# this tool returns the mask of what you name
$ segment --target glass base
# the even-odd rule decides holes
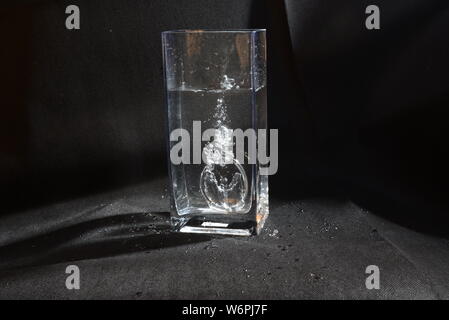
[[[194,233],[211,234],[235,236],[247,236],[256,235],[258,232],[257,224],[255,220],[248,219],[248,215],[242,215],[242,217],[226,215],[193,215],[195,216],[181,217],[172,217],[171,220],[172,229],[176,232],[187,233]]]

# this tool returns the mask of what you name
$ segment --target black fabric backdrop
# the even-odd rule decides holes
[[[10,217],[30,209],[166,176],[165,124],[160,31],[187,28],[233,29],[238,28],[267,28],[269,63],[269,126],[280,130],[279,173],[270,180],[271,193],[278,199],[296,200],[311,196],[338,195],[349,199],[381,216],[417,230],[444,236],[449,235],[448,167],[449,157],[447,152],[449,87],[449,2],[442,0],[349,0],[335,1],[313,0],[230,0],[226,1],[168,0],[100,1],[24,0],[0,4],[0,97],[0,191],[2,195],[1,216]],[[75,3],[81,8],[81,31],[65,30],[65,7]],[[365,8],[371,4],[379,5],[381,12],[381,30],[365,29]]]
[[[41,1],[35,0],[1,4],[0,35],[2,42],[0,53],[1,85],[0,152],[0,182],[3,198],[1,212],[10,213],[23,207],[111,187],[166,174],[164,142],[164,113],[160,37],[160,31],[181,28],[237,28],[264,27],[268,29],[269,47],[269,108],[270,126],[281,130],[280,171],[272,180],[272,192],[283,194],[289,191],[296,197],[303,193],[342,192],[370,207],[394,208],[389,216],[407,211],[406,223],[419,218],[423,209],[427,211],[426,219],[445,219],[448,211],[447,127],[449,85],[447,79],[449,68],[449,6],[445,0],[415,0],[375,1],[381,9],[381,30],[370,31],[365,28],[365,9],[369,1],[233,1],[76,1],[82,11],[82,27],[78,32],[64,29],[66,1]],[[409,210],[418,209],[413,219]]]

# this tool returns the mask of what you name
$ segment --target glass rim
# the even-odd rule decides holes
[[[180,29],[178,30],[173,30],[163,31],[162,34],[184,34],[203,33],[249,33],[266,32],[266,29]]]

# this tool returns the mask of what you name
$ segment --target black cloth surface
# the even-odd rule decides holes
[[[101,299],[105,298],[122,299],[168,298],[189,299],[297,299],[424,299],[449,298],[448,241],[422,235],[383,220],[345,200],[339,199],[312,198],[299,201],[286,201],[272,200],[270,217],[261,236],[248,238],[168,233],[168,215],[161,210],[168,210],[166,179],[159,180],[89,197],[56,204],[3,219],[0,228],[0,298],[53,299]],[[65,288],[66,266],[74,264],[80,268],[81,290],[71,292]],[[380,290],[367,290],[365,286],[367,265],[377,265],[380,269]],[[22,232],[16,232],[18,224]]]
[[[99,298],[103,297],[134,298],[145,297],[214,298],[448,298],[449,176],[447,151],[449,87],[449,3],[444,0],[377,0],[381,15],[381,30],[365,29],[365,8],[372,3],[364,0],[325,1],[321,0],[237,0],[217,1],[195,0],[80,0],[81,30],[65,30],[65,8],[73,2],[62,0],[3,1],[0,5],[0,195],[0,298]],[[270,178],[271,214],[263,236],[247,239],[168,234],[167,227],[165,120],[160,31],[186,28],[204,29],[268,28],[268,113],[270,127],[280,129],[279,172]],[[85,287],[80,292],[69,292],[64,288],[65,267],[69,261],[76,261],[83,273]],[[365,266],[378,263],[382,273],[382,291],[368,291],[364,288]]]

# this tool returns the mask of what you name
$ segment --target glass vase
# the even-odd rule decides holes
[[[162,32],[162,39],[168,127],[167,135],[171,202],[171,223],[174,230],[181,232],[247,236],[259,233],[268,214],[268,176],[260,174],[261,165],[256,154],[260,144],[260,129],[267,129],[266,48],[266,34],[264,29],[251,30],[183,30]]]

